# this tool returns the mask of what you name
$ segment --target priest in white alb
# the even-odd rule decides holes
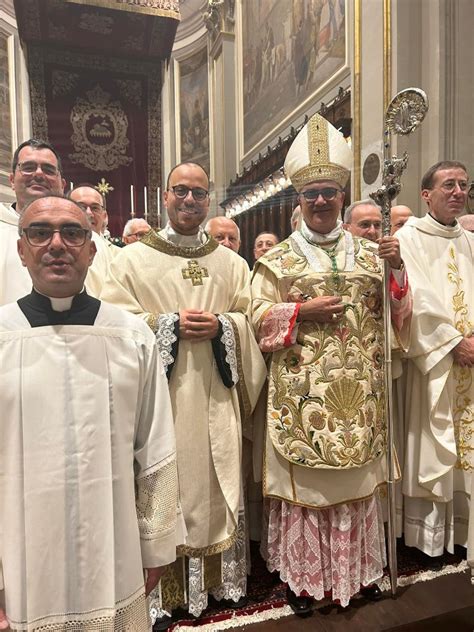
[[[31,632],[52,631],[146,632],[151,629],[145,596],[155,587],[165,567],[176,559],[176,546],[184,542],[185,529],[179,505],[174,429],[166,377],[152,332],[139,318],[91,297],[84,290],[84,281],[95,252],[88,217],[74,202],[54,195],[33,201],[23,212],[20,222],[19,254],[30,275],[34,289],[21,299],[0,308],[0,379],[2,385],[0,431],[0,628]]]
[[[197,617],[207,605],[209,591],[217,598],[237,602],[246,594],[246,564],[241,467],[242,430],[246,425],[265,377],[265,365],[246,317],[250,302],[250,276],[247,264],[238,254],[220,245],[200,227],[209,212],[209,181],[206,172],[197,163],[182,163],[171,171],[164,196],[169,222],[161,232],[150,231],[143,239],[124,248],[111,262],[111,273],[102,295],[103,299],[141,316],[155,333],[161,356],[167,370],[176,431],[180,495],[188,534],[186,546],[178,548],[179,560],[161,581],[161,603],[167,612],[184,605]],[[163,613],[159,624],[163,630],[171,621]]]
[[[445,548],[452,553],[456,544],[467,547],[474,467],[474,235],[462,229],[457,219],[465,208],[469,186],[469,179],[465,165],[455,161],[443,161],[432,166],[422,179],[421,194],[428,207],[428,213],[422,218],[411,217],[397,233],[413,291],[413,321],[407,367],[407,398],[405,410],[406,438],[403,482],[404,504],[404,531],[406,543],[433,557],[442,555]],[[469,556],[474,557],[474,547]]]
[[[382,506],[378,492],[387,480],[386,458],[387,442],[384,396],[383,260],[391,266],[390,287],[393,329],[400,345],[407,341],[411,299],[396,237],[382,237],[377,244],[344,231],[340,217],[353,154],[342,135],[322,117],[315,114],[301,130],[288,151],[284,168],[298,194],[302,215],[300,226],[286,239],[256,261],[252,283],[254,325],[262,351],[271,353],[263,474],[263,496],[267,498],[268,524],[262,550],[271,571],[277,570],[288,585],[287,598],[296,615],[306,615],[312,612],[313,601],[328,596],[346,606],[353,595],[359,592],[374,600],[382,596],[375,582],[381,578],[386,560]]]
[[[62,163],[59,155],[49,143],[36,139],[29,139],[18,146],[14,153],[12,164],[12,171],[9,177],[10,183],[17,200],[10,205],[0,202],[0,305],[15,301],[31,291],[31,279],[25,267],[22,266],[17,254],[18,225],[22,211],[31,201],[48,194],[62,194],[66,183],[62,174]],[[102,245],[103,239],[93,232],[92,238],[98,251],[89,270],[86,285],[90,294],[98,296],[108,272],[107,257],[108,249]]]

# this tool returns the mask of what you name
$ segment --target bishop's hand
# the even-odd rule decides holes
[[[342,318],[344,311],[344,306],[341,297],[335,296],[324,296],[313,298],[302,303],[297,318],[298,321],[302,321],[307,320],[322,323],[337,323]]]

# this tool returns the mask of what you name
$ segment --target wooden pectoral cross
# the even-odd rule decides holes
[[[182,268],[182,273],[183,279],[190,279],[193,286],[203,285],[203,278],[209,277],[207,268],[200,266],[198,260],[190,260],[187,265],[187,268]]]

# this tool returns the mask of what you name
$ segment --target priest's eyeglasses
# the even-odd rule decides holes
[[[317,200],[320,194],[326,202],[334,200],[338,193],[342,190],[337,188],[331,187],[326,187],[320,189],[316,188],[305,191],[300,194],[304,197],[306,201],[312,202]]]
[[[103,206],[97,203],[89,204],[88,204],[81,202],[76,202],[77,206],[79,206],[83,211],[87,211],[88,207],[92,213],[101,213],[105,210]]]
[[[20,229],[20,236],[24,234],[29,244],[34,247],[39,247],[48,245],[52,240],[54,233],[58,232],[64,244],[73,247],[81,247],[91,235],[91,230],[72,225],[64,225],[58,229],[54,229],[50,226],[31,226]]]
[[[172,190],[175,196],[180,199],[185,199],[189,192],[191,191],[193,199],[198,202],[203,202],[208,195],[208,191],[200,187],[190,188],[184,185],[177,185],[171,187]]]
[[[44,175],[52,177],[58,175],[59,171],[58,167],[49,163],[38,163],[31,161],[25,162],[19,162],[17,166],[18,170],[24,175],[31,175],[35,174],[38,168],[42,171]]]

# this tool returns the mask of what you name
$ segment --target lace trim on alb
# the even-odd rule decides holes
[[[320,273],[328,271],[327,267],[324,267],[319,259],[314,254],[312,247],[304,237],[298,232],[296,231],[290,236],[297,244],[307,260],[310,266],[315,272]],[[346,261],[344,271],[354,271],[355,266],[354,243],[351,232],[344,231]],[[320,249],[324,252],[324,247]]]
[[[179,319],[179,315],[175,313],[161,314],[157,319],[157,324],[156,337],[160,355],[165,371],[169,365],[173,364],[174,360],[172,353],[173,344],[178,340],[174,332],[175,324]]]
[[[231,369],[232,380],[235,386],[239,382],[239,378],[236,351],[236,342],[233,327],[225,317],[219,314],[217,317],[222,326],[223,334],[221,338],[221,341],[225,348],[226,356],[225,354],[225,359]]]

